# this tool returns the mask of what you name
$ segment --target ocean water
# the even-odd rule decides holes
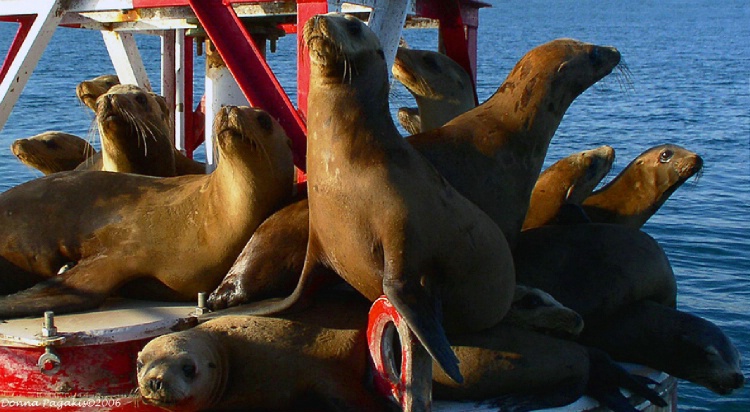
[[[628,2],[612,0],[564,2],[549,0],[495,1],[492,8],[480,10],[477,92],[481,101],[489,98],[523,54],[537,45],[562,36],[618,47],[632,75],[630,83],[623,85],[623,77],[609,76],[577,98],[568,110],[550,146],[546,165],[572,153],[606,144],[615,148],[618,161],[607,179],[611,179],[636,156],[650,147],[664,143],[678,144],[701,155],[705,162],[703,174],[678,190],[643,228],[663,246],[678,278],[678,308],[710,320],[720,326],[747,359],[750,354],[750,126],[750,3],[746,0],[645,0]],[[42,175],[20,164],[7,149],[13,140],[50,130],[61,130],[93,139],[92,128],[93,114],[75,98],[75,85],[83,80],[114,71],[98,32],[62,28],[57,31],[0,135],[0,174],[0,191]],[[750,409],[750,391],[747,387],[723,397],[682,380],[678,389],[680,411],[742,411]],[[268,59],[282,84],[295,102],[295,38],[289,35],[279,41],[279,50]],[[159,90],[159,38],[144,35],[137,38],[152,84]],[[412,48],[436,48],[435,30],[410,30],[403,35]],[[415,106],[412,97],[397,83],[391,94],[393,111],[400,106]],[[6,51],[15,31],[15,24],[0,23],[0,52]],[[202,91],[203,59],[196,58],[196,100]],[[742,365],[745,376],[750,377],[748,361]]]

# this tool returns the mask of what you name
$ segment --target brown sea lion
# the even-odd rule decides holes
[[[421,342],[453,379],[460,380],[457,364],[443,329],[455,332],[481,330],[498,323],[510,306],[515,284],[512,259],[505,237],[484,213],[454,190],[398,133],[389,113],[387,70],[378,39],[364,23],[352,16],[326,15],[311,18],[304,27],[304,39],[311,60],[309,101],[307,161],[310,233],[303,272],[294,293],[280,302],[260,305],[261,314],[287,309],[304,297],[317,266],[328,266],[371,301],[385,293]]]
[[[701,170],[704,160],[698,155],[677,145],[665,144],[648,149],[631,162],[623,171],[604,187],[596,191],[583,201],[582,206],[589,218],[594,222],[620,224],[639,229],[660,208],[673,192],[691,177]]]
[[[421,121],[419,115],[419,108],[400,107],[397,112],[397,118],[402,127],[411,135],[421,133]]]
[[[60,313],[78,311],[97,306],[110,294],[125,283],[142,279],[150,285],[156,281],[169,289],[174,300],[192,300],[198,292],[214,289],[257,227],[268,216],[291,198],[294,170],[289,140],[278,123],[263,111],[249,108],[225,107],[216,115],[215,131],[221,162],[213,174],[160,178],[121,173],[97,172],[61,172],[17,186],[0,195],[0,256],[19,270],[50,279],[22,292],[0,298],[0,318],[38,315],[48,309]],[[73,267],[56,277],[58,269],[72,261]],[[4,283],[10,274],[3,272],[0,276]]]
[[[434,51],[410,49],[399,46],[392,69],[392,75],[399,81],[412,93],[416,100],[419,112],[419,131],[422,132],[438,128],[454,118],[476,106],[474,87],[470,76],[460,65],[446,55]]]
[[[27,138],[15,140],[11,147],[12,153],[23,163],[40,171],[45,175],[61,171],[72,170],[94,154],[96,150],[83,138],[67,133],[59,131],[49,131]]]
[[[558,161],[541,173],[532,192],[529,207],[522,229],[524,230],[545,225],[551,223],[555,218],[563,204],[570,203],[578,205],[593,192],[595,188],[609,171],[615,158],[614,150],[609,146],[602,146],[598,148],[576,153]]]
[[[595,327],[587,327],[581,337],[583,342],[606,351],[616,360],[643,364],[705,387],[718,394],[726,395],[737,389],[742,388],[745,380],[742,372],[740,354],[729,338],[713,323],[700,317],[649,301],[643,301],[624,307],[605,322]]]
[[[292,315],[279,317],[241,316],[224,316],[204,323],[190,330],[161,336],[148,343],[138,355],[138,379],[140,395],[148,403],[174,410],[188,411],[242,408],[304,410],[312,404],[325,410],[340,411],[387,411],[385,401],[366,388],[367,346],[364,327],[367,323],[367,302],[357,295],[346,297],[340,296]]]
[[[141,174],[160,177],[176,176],[174,154],[174,147],[169,139],[170,121],[169,111],[165,100],[160,96],[134,85],[115,85],[97,99],[96,117],[101,140],[103,165],[102,170],[109,171]]]
[[[565,112],[574,99],[590,86],[611,72],[620,62],[620,53],[614,48],[584,43],[570,39],[558,39],[532,49],[518,63],[494,95],[481,105],[459,116],[438,129],[408,137],[408,141],[427,158],[455,189],[484,211],[499,225],[513,249],[527,212],[532,190],[542,167],[549,143]]]
[[[565,306],[571,308],[582,316],[587,328],[607,321],[608,317],[624,307],[643,300],[648,300],[674,307],[676,300],[676,281],[669,262],[663,250],[653,238],[639,230],[619,225],[590,223],[581,225],[545,226],[521,232],[514,256],[517,279],[519,283],[544,290]]]
[[[102,75],[89,80],[86,80],[78,84],[76,88],[76,95],[81,102],[95,112],[97,111],[96,102],[99,96],[101,96],[114,86],[121,84],[117,75],[108,74],[110,75]]]

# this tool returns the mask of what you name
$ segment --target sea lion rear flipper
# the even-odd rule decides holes
[[[590,364],[589,382],[586,389],[587,394],[614,411],[637,411],[620,392],[619,388],[622,387],[660,407],[667,407],[667,402],[662,399],[659,394],[647,386],[647,381],[637,379],[616,363],[603,351],[593,348],[588,348]]]
[[[457,383],[463,383],[463,378],[458,366],[459,361],[451,347],[436,310],[437,306],[421,286],[412,282],[407,282],[396,280],[389,280],[385,278],[383,284],[384,293],[393,305],[403,317],[411,329],[431,356],[436,360],[446,374]]]
[[[106,299],[107,295],[103,294],[86,292],[69,286],[64,282],[65,277],[56,277],[43,282],[23,291],[0,298],[0,319],[5,319],[32,316],[40,316],[46,311],[52,311],[58,314],[80,311],[97,307]]]

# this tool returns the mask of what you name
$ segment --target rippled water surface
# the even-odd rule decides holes
[[[750,354],[750,136],[750,4],[746,1],[683,0],[597,1],[512,0],[493,2],[493,8],[480,11],[480,39],[478,63],[478,95],[483,101],[495,91],[517,60],[530,48],[558,37],[571,37],[594,43],[617,46],[632,74],[632,85],[622,85],[622,77],[609,76],[578,98],[569,109],[549,148],[547,165],[573,152],[608,144],[616,149],[618,160],[609,179],[647,148],[661,143],[675,143],[700,154],[706,163],[703,176],[681,187],[643,229],[659,241],[668,254],[678,279],[678,308],[712,320],[726,332],[746,358]],[[82,80],[113,71],[99,33],[72,29],[58,29],[0,135],[0,147],[9,147],[13,140],[49,130],[61,130],[87,137],[94,116],[75,99],[75,85]],[[683,382],[679,386],[679,410],[742,411],[750,409],[750,390],[745,388],[722,398],[701,387]],[[278,52],[269,58],[281,82],[295,100],[294,37],[281,38]],[[17,162],[6,148],[0,151],[0,187],[1,191],[41,175]],[[159,40],[154,37],[137,37],[152,83],[158,90]],[[435,48],[436,34],[432,29],[406,32],[406,39],[413,48]],[[393,86],[392,107],[415,106],[410,96],[401,86]],[[0,23],[0,50],[6,50],[15,30],[14,24]],[[202,58],[196,59],[196,75],[202,74]],[[750,375],[747,361],[743,366],[746,377]],[[196,83],[196,95],[203,87]]]

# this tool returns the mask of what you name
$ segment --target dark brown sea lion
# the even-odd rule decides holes
[[[265,112],[249,108],[226,107],[216,115],[215,130],[221,162],[213,174],[162,178],[107,172],[61,172],[17,186],[0,195],[0,256],[19,270],[50,279],[24,291],[0,299],[0,318],[38,315],[47,310],[63,313],[95,307],[120,286],[130,281],[158,282],[171,290],[173,299],[192,300],[198,292],[214,289],[257,227],[268,216],[291,198],[294,170],[289,140],[278,123]],[[57,277],[58,269],[72,261],[72,268]],[[4,283],[7,275],[3,272],[0,277]]]
[[[23,163],[40,171],[46,175],[61,171],[72,170],[94,154],[96,150],[83,138],[67,133],[59,131],[49,131],[27,138],[15,140],[11,147],[12,153]]]
[[[457,63],[448,56],[434,51],[410,49],[399,46],[392,69],[393,76],[403,84],[412,94],[415,98],[418,106],[420,123],[419,131],[427,131],[440,127],[457,116],[475,107],[476,103],[473,83],[468,73]]]
[[[134,85],[115,85],[97,99],[96,115],[101,141],[103,164],[102,170],[117,172],[134,173],[160,177],[176,176],[174,153],[174,147],[169,138],[170,130],[170,114],[165,100],[160,96]]]
[[[95,112],[97,111],[96,102],[99,96],[100,96],[107,92],[112,87],[120,84],[118,76],[109,74],[110,75],[102,75],[89,80],[86,80],[78,84],[76,88],[76,95],[81,102]]]
[[[513,249],[527,212],[531,193],[543,164],[549,143],[565,112],[574,99],[590,86],[611,72],[620,62],[620,53],[614,48],[593,45],[570,39],[558,39],[534,48],[521,59],[494,95],[481,105],[459,116],[438,129],[408,137],[408,141],[425,156],[457,191],[477,205],[497,223]]]
[[[541,173],[532,192],[529,207],[523,226],[523,230],[546,225],[553,222],[563,204],[570,203],[578,205],[590,195],[599,183],[609,171],[615,158],[614,150],[609,146],[602,146],[598,148],[576,153],[558,161]]]
[[[642,301],[623,308],[605,322],[595,327],[587,327],[582,336],[582,341],[606,351],[616,360],[643,364],[705,387],[720,395],[726,395],[737,389],[742,388],[745,380],[742,373],[740,353],[720,328],[706,319],[649,301]]]
[[[664,251],[653,238],[639,230],[619,225],[593,224],[546,226],[528,230],[522,232],[514,256],[517,279],[519,283],[544,290],[565,306],[571,308],[582,316],[587,328],[607,321],[608,317],[627,306],[643,300],[648,300],[674,307],[676,300],[676,283],[673,272]]]
[[[309,19],[303,31],[311,62],[309,100],[307,161],[310,232],[305,263],[300,282],[292,295],[276,304],[260,305],[263,312],[285,310],[303,298],[317,266],[328,266],[371,301],[385,293],[421,342],[453,379],[460,380],[457,364],[443,329],[455,332],[486,329],[500,321],[510,306],[515,284],[512,259],[505,237],[484,213],[454,190],[398,133],[389,113],[387,71],[383,54],[376,36],[363,22],[351,16],[325,15]]]
[[[691,177],[701,170],[704,161],[699,155],[676,145],[666,144],[650,148],[635,159],[614,179],[601,189],[596,191],[583,201],[582,208],[593,222],[622,224],[639,229],[660,208],[673,192]]]

